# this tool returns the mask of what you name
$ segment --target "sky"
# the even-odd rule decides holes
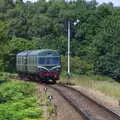
[[[111,2],[115,5],[113,6],[120,6],[120,0],[95,0],[100,4],[104,3],[102,2],[107,3]],[[91,0],[86,0],[89,1]]]
[[[100,4],[104,2],[104,3],[109,3],[109,2],[112,2],[114,4],[114,6],[120,6],[120,0],[96,0]],[[24,0],[26,2],[26,1],[31,1],[34,2],[38,0]],[[91,1],[91,0],[86,0],[86,1]],[[66,1],[70,1],[70,0],[66,0]],[[71,0],[72,1],[72,0]]]

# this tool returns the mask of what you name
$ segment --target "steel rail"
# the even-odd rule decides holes
[[[77,112],[82,116],[84,120],[93,120],[93,118],[89,115],[87,111],[81,110],[79,109],[77,105],[74,104],[72,100],[66,97],[59,89],[55,87],[50,85],[51,86],[47,86],[55,90],[56,91],[68,102],[76,111]]]
[[[61,86],[69,89],[76,92],[80,95],[84,96],[86,98],[90,101],[96,104],[105,110],[113,115],[118,119],[120,120],[120,114],[117,113],[113,110],[104,105],[97,101],[91,98],[82,92],[78,90],[67,85],[58,84],[56,85]]]
[[[83,96],[92,102],[96,104],[105,110],[113,115],[119,120],[120,120],[120,114],[117,113],[113,110],[104,105],[97,101],[96,101],[88,96],[82,92],[67,85],[60,84],[56,84],[56,85],[70,89],[73,91],[77,92],[78,94]],[[68,98],[57,88],[47,84],[42,84],[48,87],[50,87],[57,91],[72,107],[86,120],[94,120],[90,114],[86,111],[82,110],[79,109],[81,108],[76,107],[78,106],[74,104],[73,101]],[[11,78],[13,78],[12,76]]]

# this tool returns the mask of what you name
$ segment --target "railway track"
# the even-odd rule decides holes
[[[51,88],[58,92],[78,113],[84,118],[82,119],[89,120],[120,120],[120,115],[116,113],[110,109],[104,106],[93,100],[79,91],[75,89],[68,86],[56,84],[54,85],[44,85]]]
[[[69,103],[76,111],[77,112],[81,115],[84,120],[120,120],[120,115],[115,112],[109,108],[106,108],[108,107],[102,105],[96,101],[87,96],[79,91],[73,88],[66,85],[56,84],[50,85],[52,84],[42,84],[45,86],[49,88],[49,87],[55,90],[56,91]]]

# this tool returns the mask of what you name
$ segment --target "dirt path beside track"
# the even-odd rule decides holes
[[[53,96],[53,100],[52,101],[55,106],[56,106],[56,109],[57,115],[53,117],[55,118],[52,117],[51,120],[83,120],[83,119],[80,115],[80,114],[75,111],[72,107],[72,106],[67,103],[65,99],[54,90],[48,87],[47,93],[48,95],[52,95]],[[46,88],[42,85],[39,85],[40,89],[40,90],[44,92],[44,88]]]

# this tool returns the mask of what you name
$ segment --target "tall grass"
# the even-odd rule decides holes
[[[106,95],[113,97],[114,97],[120,100],[120,83],[117,82],[111,78],[106,76],[94,75],[84,76],[80,75],[82,76],[76,75],[72,75],[71,79],[68,79],[66,75],[62,75],[60,82],[64,83],[69,82],[73,85],[78,85],[88,88],[96,90],[101,92],[105,94]]]

